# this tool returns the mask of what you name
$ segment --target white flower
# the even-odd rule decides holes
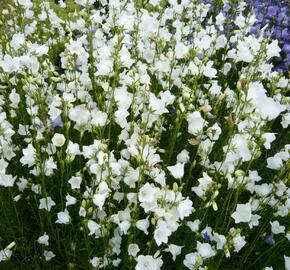
[[[217,246],[216,245],[217,250],[219,250],[223,249],[223,248],[227,241],[225,236],[222,235],[214,232],[213,235],[213,240],[216,242]]]
[[[98,112],[92,112],[92,117],[91,124],[95,126],[103,127],[106,123],[107,119],[107,115],[106,113],[101,111],[96,111]]]
[[[52,251],[49,251],[45,250],[44,252],[44,256],[46,261],[49,261],[56,256]]]
[[[12,255],[12,251],[8,249],[3,249],[5,250],[0,250],[0,262],[3,261],[9,260]]]
[[[290,257],[286,256],[285,254],[284,256],[285,266],[285,270],[290,270]]]
[[[203,197],[206,193],[206,192],[210,187],[212,183],[213,182],[211,177],[205,172],[203,173],[203,177],[198,179],[199,184],[200,185],[196,187],[192,187],[192,191],[193,191],[198,195],[196,196]]]
[[[89,111],[83,106],[81,105],[76,106],[76,107],[69,110],[69,117],[72,121],[76,122],[79,126],[85,125],[89,122],[90,116],[91,116]]]
[[[157,115],[162,115],[163,113],[167,113],[168,111],[165,106],[166,106],[166,104],[164,100],[160,99],[157,98],[154,94],[150,92],[149,97],[149,108],[153,110],[153,113]]]
[[[262,119],[267,119],[272,120],[276,118],[284,109],[285,111],[285,105],[282,105],[266,95],[266,91],[262,83],[258,82],[253,82],[249,84],[249,90],[248,88],[247,98],[252,104],[255,108],[256,112],[260,114]]]
[[[192,230],[190,231],[197,232],[199,230],[199,226],[201,222],[200,221],[198,218],[197,220],[196,220],[192,222],[193,221],[189,221],[185,224]]]
[[[270,222],[271,226],[271,230],[273,234],[277,234],[284,233],[285,231],[285,226],[280,225],[278,221],[273,221],[275,222]]]
[[[251,220],[252,215],[251,212],[251,204],[249,203],[245,204],[237,204],[237,206],[236,210],[232,215],[232,216],[235,220],[235,223],[246,222],[250,222]]]
[[[125,221],[120,222],[118,225],[120,229],[121,232],[126,235],[127,233],[128,235],[128,231],[131,225],[129,221],[127,220],[123,220]]]
[[[175,48],[175,56],[177,59],[181,59],[185,57],[188,52],[188,50],[189,50],[187,46],[183,45],[185,44],[181,42],[177,42]]]
[[[281,124],[283,128],[287,128],[290,124],[290,113],[286,112],[288,113],[286,113],[282,115],[282,119]]]
[[[200,42],[197,43],[199,43],[198,46],[200,50],[205,50],[209,49],[212,41],[211,37],[209,35],[205,35],[201,38]]]
[[[216,49],[224,48],[227,42],[227,40],[225,36],[226,35],[222,35],[218,36],[218,37],[215,42],[216,42]]]
[[[74,0],[76,3],[84,7],[88,6],[86,5],[91,5],[97,0]]]
[[[70,218],[69,213],[66,208],[65,211],[57,213],[58,220],[57,218],[56,223],[61,224],[68,224],[70,222]]]
[[[189,152],[185,149],[183,149],[177,156],[177,163],[186,163],[188,162],[190,158],[189,156]]]
[[[76,198],[68,194],[66,196],[66,206],[74,205],[77,201]]]
[[[129,244],[128,249],[128,254],[131,256],[136,257],[136,256],[140,250],[137,244],[133,243],[134,244]]]
[[[161,259],[160,258],[156,258],[156,259],[149,255],[143,256],[145,255],[139,255],[137,258],[137,264],[135,268],[135,270],[157,270],[161,269],[161,267],[163,263]]]
[[[215,251],[212,248],[210,244],[206,243],[200,243],[198,240],[197,242],[197,250],[200,255],[204,258],[209,258],[215,255]]]
[[[16,179],[16,175],[14,178],[12,175],[0,174],[0,186],[7,187],[11,187],[13,186]]]
[[[8,162],[6,162],[2,157],[0,160],[0,174],[5,174],[6,173],[6,169],[8,166]]]
[[[147,183],[141,187],[139,191],[139,195],[138,197],[140,202],[151,202],[155,200],[155,188],[153,187],[148,183]]]
[[[55,133],[52,139],[53,146],[54,144],[57,147],[61,147],[63,146],[65,142],[65,138],[63,134]]]
[[[171,234],[171,232],[167,227],[165,223],[160,221],[158,224],[157,228],[154,232],[154,239],[157,245],[159,246],[163,243],[167,243],[168,242],[168,238]]]
[[[14,50],[18,50],[25,42],[25,37],[23,33],[15,33],[12,38],[10,44],[10,45]]]
[[[183,220],[185,216],[186,217],[190,216],[191,212],[192,214],[193,209],[192,204],[192,202],[188,197],[184,200],[180,201],[180,202],[177,208],[178,214],[179,214],[179,218],[182,220]]]
[[[202,118],[200,112],[196,111],[192,113],[189,113],[187,117],[188,125],[188,132],[194,135],[196,135],[201,132],[205,125],[206,125],[206,121]]]
[[[48,240],[49,242],[49,237],[46,233],[46,232],[41,236],[39,237],[37,241],[39,244],[44,244],[42,245],[48,246],[49,244]]]
[[[281,50],[278,44],[278,40],[274,40],[269,44],[267,46],[267,60],[268,60],[273,57],[279,57],[280,55]]]
[[[3,261],[9,260],[12,255],[12,253],[11,249],[16,245],[15,241],[12,242],[6,247],[2,250],[0,250],[0,262]]]
[[[10,73],[18,71],[20,68],[20,61],[18,57],[13,58],[9,55],[5,55],[2,61],[0,61],[0,66],[5,72]]]
[[[80,185],[82,181],[82,178],[78,176],[79,177],[73,176],[73,178],[72,176],[68,182],[69,183],[70,183],[72,189],[80,189]]]
[[[71,162],[72,161],[73,161],[76,155],[81,155],[81,150],[80,152],[79,144],[75,143],[74,143],[71,141],[70,140],[67,146],[66,152],[67,156]]]
[[[89,235],[98,235],[99,230],[101,229],[101,225],[97,224],[95,221],[91,220],[89,220],[88,223],[88,228],[90,232],[89,231]]]
[[[203,70],[203,75],[207,77],[212,78],[216,77],[217,71],[216,69],[212,67],[213,65],[213,61],[211,61],[207,62],[207,63]]]
[[[184,175],[184,163],[177,163],[176,165],[172,166],[168,166],[167,168],[170,172],[174,178],[179,179],[181,179]]]
[[[50,208],[56,205],[54,201],[50,198],[52,197],[47,197],[45,198],[40,199],[40,202],[39,209],[44,209],[48,211],[49,211],[52,209]]]
[[[137,221],[136,223],[136,227],[140,230],[142,231],[147,235],[148,233],[148,229],[150,224],[147,217],[146,219],[142,219]]]
[[[249,46],[246,42],[240,41],[237,47],[237,56],[236,60],[239,61],[241,61],[249,63],[253,61],[254,57],[251,51]]]
[[[218,124],[216,123],[211,127],[209,128],[207,132],[210,139],[215,141],[218,140],[219,137],[222,131]]]
[[[188,268],[191,270],[195,269],[196,267],[197,260],[198,258],[198,254],[196,253],[190,253],[186,255],[184,261],[183,259],[183,264]]]
[[[23,157],[21,157],[20,162],[24,165],[28,165],[29,168],[35,164],[36,154],[36,149],[32,146],[34,145],[30,144],[26,148],[22,150],[23,154]]]
[[[279,156],[275,155],[276,156],[267,158],[267,167],[274,170],[279,170],[283,165],[282,159]]]
[[[101,259],[97,257],[92,257],[94,258],[90,259],[90,262],[93,267],[97,268],[97,265],[98,267],[101,261]]]
[[[167,247],[169,248],[165,251],[169,251],[172,255],[174,261],[175,261],[177,256],[180,254],[181,254],[181,252],[182,246],[174,245],[175,244],[171,244]]]
[[[17,92],[16,94],[16,90],[14,88],[9,95],[9,99],[11,102],[10,106],[14,108],[17,108],[20,101],[20,96]]]
[[[246,244],[245,237],[240,235],[241,234],[237,234],[233,237],[233,241],[234,247],[236,252],[239,252],[245,245]]]
[[[265,139],[264,146],[266,149],[270,149],[271,148],[271,144],[276,138],[275,134],[277,133],[264,133],[262,136],[263,139]]]

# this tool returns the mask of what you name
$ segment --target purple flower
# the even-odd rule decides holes
[[[204,232],[206,233],[203,233],[203,238],[208,241],[210,241],[210,234],[209,236],[208,232]]]
[[[277,6],[272,6],[268,7],[268,16],[271,17],[275,16],[279,9],[279,7]]]
[[[175,115],[176,115],[176,111],[175,107],[173,107],[169,109],[170,114]]]
[[[249,32],[250,34],[254,34],[257,35],[258,33],[258,27],[256,26],[257,27],[254,26],[252,27],[251,27]]]
[[[282,49],[283,49],[283,51],[287,52],[289,55],[290,51],[290,44],[285,43]]]
[[[290,40],[290,31],[288,29],[284,29],[283,28],[282,33],[281,35],[283,40],[286,41]]]
[[[274,244],[275,246],[275,240],[273,234],[269,235],[266,237],[266,243],[268,243],[268,244],[273,246]]]
[[[61,115],[58,115],[52,122],[52,127],[54,128],[59,127],[63,127],[63,122],[61,118]]]
[[[190,37],[188,39],[188,45],[192,44],[193,43],[193,39],[194,38]]]
[[[224,15],[230,10],[230,6],[229,5],[225,5],[222,10],[224,14]]]
[[[200,60],[202,60],[204,56],[204,54],[201,50],[198,54],[199,61]]]

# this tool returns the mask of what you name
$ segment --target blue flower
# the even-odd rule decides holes
[[[275,240],[273,234],[269,235],[266,237],[266,243],[268,243],[268,244],[273,246],[274,244],[275,246]]]
[[[210,234],[209,236],[208,232],[204,232],[206,233],[203,233],[203,238],[208,241],[212,240],[210,238]]]
[[[52,122],[52,127],[54,128],[59,127],[63,127],[63,122],[61,118],[61,115],[58,115]]]

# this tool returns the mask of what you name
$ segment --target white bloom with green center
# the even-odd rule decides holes
[[[65,143],[65,138],[63,134],[55,133],[52,139],[53,146],[54,144],[57,147],[62,147]]]

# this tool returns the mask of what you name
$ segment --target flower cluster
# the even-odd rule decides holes
[[[282,50],[285,54],[285,56],[280,58],[280,62],[284,63],[280,68],[280,70],[288,71],[290,63],[290,23],[289,19],[290,13],[289,1],[278,1],[276,0],[264,1],[257,0],[252,2],[249,1],[249,4],[252,4],[257,18],[257,22],[256,22],[251,30],[253,33],[257,33],[259,30],[267,25],[267,29],[265,32],[266,37],[272,36],[273,38],[278,39],[281,43]]]
[[[282,55],[278,40],[265,36],[267,26],[254,34],[252,30],[259,21],[244,1],[215,1],[211,4],[198,0],[151,0],[147,1],[91,0],[58,1],[58,4],[41,0],[14,0],[4,5],[0,19],[0,28],[3,34],[0,38],[0,125],[0,269],[59,269],[127,269],[148,270],[171,269],[273,269],[290,268],[290,233],[289,229],[290,195],[289,177],[290,163],[289,125],[290,117],[289,79],[287,75],[274,70],[273,60]]]

